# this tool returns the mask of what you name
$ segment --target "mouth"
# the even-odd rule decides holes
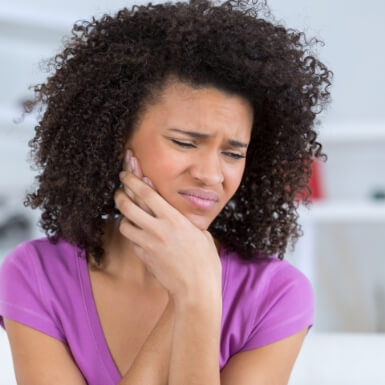
[[[206,210],[212,209],[217,203],[217,200],[211,199],[207,199],[190,194],[180,192],[179,194],[187,201],[193,206],[199,209]]]

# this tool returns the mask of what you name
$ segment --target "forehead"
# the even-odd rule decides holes
[[[253,118],[253,109],[249,101],[240,95],[230,94],[213,87],[195,88],[180,82],[173,82],[165,87],[162,92],[155,105],[153,106],[158,118],[170,128],[181,128],[213,134],[217,131],[222,132],[227,132],[233,136],[236,136],[245,140],[250,137]]]

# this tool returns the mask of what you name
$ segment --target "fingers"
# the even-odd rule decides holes
[[[155,190],[155,188],[154,186],[148,177],[145,177],[140,166],[140,164],[136,157],[135,159],[135,157],[132,158],[134,163],[133,164],[134,175],[138,176],[140,178],[146,182],[144,183],[146,183]]]
[[[142,238],[146,235],[145,234],[141,229],[137,227],[128,220],[127,218],[123,217],[121,220],[119,225],[119,229],[122,235],[123,235],[135,244],[140,247],[145,244],[145,240]]]
[[[122,169],[125,171],[131,171],[130,162],[130,153],[128,150],[123,161]],[[135,202],[135,197],[132,191],[125,185],[123,185],[124,190],[129,197]]]
[[[127,150],[123,164],[123,171],[131,172],[139,178],[143,180],[148,184],[153,187],[152,182],[148,183],[149,179],[147,178],[147,182],[143,177],[143,173],[139,164],[138,160],[133,156],[132,151]],[[133,201],[138,204],[138,206],[151,215],[155,216],[152,211],[143,201],[138,195],[135,195],[127,185],[123,184],[124,190],[131,199]]]
[[[140,196],[146,206],[153,212],[155,217],[163,217],[161,218],[172,216],[179,216],[181,215],[178,210],[171,205],[158,193],[152,188],[134,175],[134,174],[128,172],[124,173],[120,173],[120,177],[123,184],[128,186],[128,187],[134,194],[136,198]]]
[[[126,171],[132,172],[139,178],[144,180],[148,185],[154,189],[155,189],[155,187],[152,183],[148,177],[145,177],[141,168],[140,164],[138,160],[133,154],[131,150],[127,150],[126,153],[123,163],[123,170]]]
[[[146,212],[134,202],[129,198],[123,189],[117,189],[114,194],[114,200],[116,205],[123,217],[132,223],[132,225],[137,226],[139,229],[148,230],[152,228],[156,225],[154,216],[153,216]]]
[[[126,191],[130,191],[130,197],[132,196],[131,200],[134,202],[146,212],[155,217],[171,217],[170,216],[180,217],[181,215],[178,210],[168,203],[156,190],[147,177],[139,178],[143,174],[140,168],[138,160],[133,156],[131,151],[127,151],[128,153],[125,158],[124,169],[128,171],[120,173],[120,179]],[[146,179],[149,183],[145,183]],[[130,167],[131,164],[133,168]]]

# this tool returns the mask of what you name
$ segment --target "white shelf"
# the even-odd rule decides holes
[[[383,122],[363,122],[359,123],[355,122],[346,122],[338,124],[325,124],[325,126],[320,128],[319,133],[320,143],[356,143],[385,141],[385,121]]]
[[[385,223],[385,202],[329,202],[314,202],[308,209],[304,206],[300,207],[299,212],[302,219],[308,221],[316,223],[331,223],[336,222],[359,223]]]

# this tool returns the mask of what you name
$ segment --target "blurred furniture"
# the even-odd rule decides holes
[[[319,131],[323,150],[328,156],[328,162],[320,164],[319,174],[322,185],[322,198],[314,202],[309,210],[304,207],[299,207],[300,221],[303,226],[304,235],[299,241],[293,254],[288,253],[287,258],[308,276],[313,285],[315,297],[315,317],[314,328],[316,332],[355,332],[364,333],[385,332],[385,282],[382,275],[385,270],[384,250],[385,245],[385,174],[382,169],[385,164],[385,122],[341,122],[337,124],[325,124]]]

